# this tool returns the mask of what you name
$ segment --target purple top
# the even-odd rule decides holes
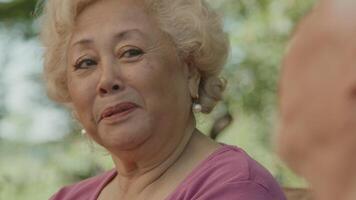
[[[194,200],[196,199],[203,200],[286,200],[282,190],[269,172],[245,153],[242,149],[227,145],[223,145],[202,162],[194,169],[166,200]],[[111,170],[95,177],[90,178],[70,186],[64,187],[49,200],[96,200],[102,190],[116,175],[116,170]]]

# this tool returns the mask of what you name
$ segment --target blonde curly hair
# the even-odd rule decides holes
[[[161,30],[168,34],[175,44],[181,58],[190,58],[200,73],[201,79],[199,86],[199,99],[197,100],[202,106],[204,113],[209,113],[221,98],[226,85],[225,81],[218,77],[226,61],[229,50],[229,42],[227,34],[223,31],[222,22],[218,14],[213,10],[209,6],[204,0],[144,0],[148,14],[156,19],[160,26]],[[40,37],[45,49],[44,58],[44,76],[47,86],[47,93],[50,98],[60,103],[70,103],[71,101],[67,86],[66,72],[67,68],[66,57],[66,50],[70,40],[77,16],[88,6],[99,0],[47,0],[41,19],[42,25]]]

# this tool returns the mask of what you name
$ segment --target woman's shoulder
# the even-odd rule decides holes
[[[205,196],[218,196],[226,198],[229,197],[241,197],[253,199],[258,199],[262,196],[266,199],[284,199],[283,192],[271,174],[261,165],[250,157],[245,151],[240,148],[233,146],[222,144],[222,146],[201,163],[186,179],[176,190],[175,194],[179,196],[182,194],[186,197],[191,196],[187,199],[194,199],[197,194],[203,199],[214,199]],[[255,195],[255,198],[248,195]]]
[[[111,170],[106,172],[105,172],[93,177],[83,180],[79,182],[62,188],[55,194],[49,199],[51,200],[95,200],[102,189],[109,182],[114,178],[116,174],[116,170]]]
[[[256,161],[249,156],[244,150],[239,147],[223,144],[220,148],[214,152],[195,169],[196,173],[192,173],[193,176],[208,176],[208,178],[213,178],[215,177],[220,179],[224,182],[247,181],[254,181],[263,183],[263,179],[270,179],[274,180],[271,174],[261,165]]]
[[[227,181],[252,181],[267,187],[272,184],[276,182],[270,172],[259,163],[248,155],[244,150],[238,147],[224,144],[223,143],[221,148],[211,155],[210,159],[206,161],[206,168],[217,173],[222,173]]]

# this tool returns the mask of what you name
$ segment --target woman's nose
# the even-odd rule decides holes
[[[107,64],[104,66],[102,66],[101,70],[100,79],[97,87],[97,91],[100,96],[106,96],[119,91],[123,90],[123,84],[120,75],[118,67],[116,67],[114,63],[110,63],[112,64]]]

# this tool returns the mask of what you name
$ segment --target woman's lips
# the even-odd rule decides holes
[[[99,122],[103,120],[111,122],[114,122],[121,119],[122,118],[133,111],[137,108],[137,105],[133,103],[129,102],[123,102],[111,107],[106,108],[101,114]]]

